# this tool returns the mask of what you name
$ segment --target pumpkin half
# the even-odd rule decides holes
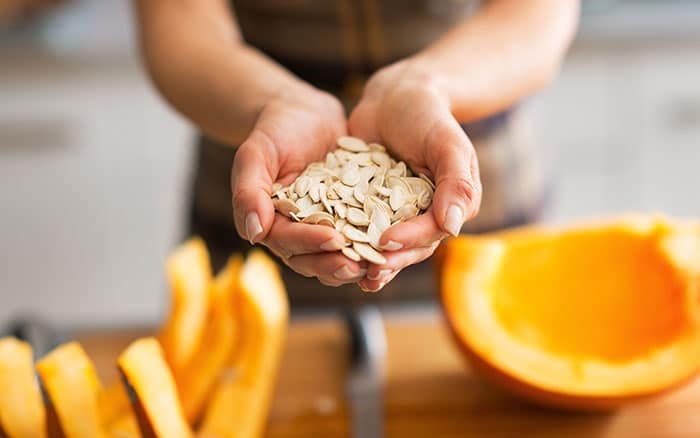
[[[440,257],[440,285],[443,307],[452,332],[476,370],[508,391],[531,401],[560,408],[591,410],[610,409],[630,401],[661,392],[688,380],[700,370],[700,224],[670,220],[656,216],[633,216],[609,221],[558,228],[526,228],[496,234],[452,239],[444,247]]]

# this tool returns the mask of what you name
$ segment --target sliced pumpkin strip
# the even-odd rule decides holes
[[[7,436],[11,438],[46,438],[46,423],[45,412],[40,392],[35,379],[32,350],[29,344],[11,337],[0,338],[0,436]]]
[[[112,438],[140,438],[142,436],[137,423],[136,418],[130,411],[117,419],[111,422],[107,430]]]
[[[133,342],[120,356],[118,360],[118,366],[128,387],[132,390],[136,400],[133,407],[141,434],[145,437],[168,438],[180,438],[193,437],[192,432],[185,419],[179,399],[174,379],[165,361],[162,348],[155,338],[143,338]]]
[[[541,227],[520,229],[505,233],[452,239],[446,245],[441,272],[441,294],[446,316],[457,342],[478,370],[505,389],[529,400],[562,408],[590,410],[611,408],[674,387],[700,371],[700,228],[697,223],[683,223],[657,216],[629,216],[625,218],[560,228]]]
[[[98,400],[100,416],[103,425],[107,426],[120,419],[122,415],[129,412],[130,402],[126,390],[121,382],[116,381],[102,388],[98,396]]]
[[[80,345],[75,341],[59,346],[39,361],[36,367],[51,404],[55,412],[62,433],[68,438],[97,438],[105,436],[99,416],[98,395],[101,385],[92,362]]]
[[[202,336],[206,321],[209,291],[212,280],[212,275],[209,257],[206,246],[200,238],[193,238],[177,249],[168,259],[166,263],[166,270],[171,289],[171,310],[159,338],[165,352],[166,358],[177,380],[193,356]]]
[[[289,312],[286,292],[277,267],[273,261],[262,252],[257,250],[252,252],[244,264],[241,272],[239,290],[236,294],[237,312],[239,316],[240,341],[230,364],[217,386],[207,409],[201,429],[201,436],[209,438],[250,437],[262,436],[265,426],[285,337]]]
[[[237,288],[242,261],[241,256],[234,256],[229,261],[226,267],[218,274],[212,287],[207,322],[202,339],[195,355],[183,374],[179,387],[185,415],[190,423],[194,423],[198,418],[217,380],[230,357],[236,336],[236,324],[233,305],[234,294]]]

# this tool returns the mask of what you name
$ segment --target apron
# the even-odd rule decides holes
[[[478,6],[478,2],[466,0],[234,0],[232,5],[244,39],[306,81],[339,97],[349,111],[361,94],[363,82],[378,68],[416,52],[436,39],[457,22],[468,18]],[[483,198],[479,216],[463,226],[463,232],[480,232],[525,224],[538,218],[544,199],[543,169],[539,160],[541,156],[531,135],[526,111],[520,106],[482,120],[462,125],[477,150],[483,186]],[[201,137],[194,181],[189,232],[202,237],[210,248],[213,264],[218,270],[232,252],[246,252],[251,246],[238,236],[233,225],[230,186],[230,173],[235,149]],[[404,270],[378,294],[364,294],[354,284],[332,289],[283,267],[283,275],[292,305],[319,307],[402,300],[419,300],[431,297],[436,289],[430,259]]]

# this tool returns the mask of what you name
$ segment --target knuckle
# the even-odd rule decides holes
[[[469,202],[472,202],[476,197],[478,193],[477,187],[473,182],[470,176],[466,174],[462,174],[462,175],[450,177],[450,182],[453,191],[456,196]]]

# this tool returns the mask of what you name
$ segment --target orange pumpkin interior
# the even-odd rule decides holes
[[[496,276],[492,287],[494,310],[504,328],[521,341],[555,354],[580,358],[593,357],[612,362],[624,362],[640,356],[671,342],[691,327],[685,304],[685,284],[652,239],[644,239],[620,229],[603,229],[586,232],[575,232],[562,236],[547,236],[526,240],[510,246],[504,256],[502,273]]]
[[[443,254],[441,288],[445,311],[456,338],[475,362],[503,386],[522,396],[550,404],[585,408],[616,405],[628,398],[658,392],[687,378],[700,369],[700,328],[698,314],[700,310],[700,227],[693,224],[675,225],[662,219],[644,217],[558,229],[531,228],[488,236],[458,238],[448,243]]]

